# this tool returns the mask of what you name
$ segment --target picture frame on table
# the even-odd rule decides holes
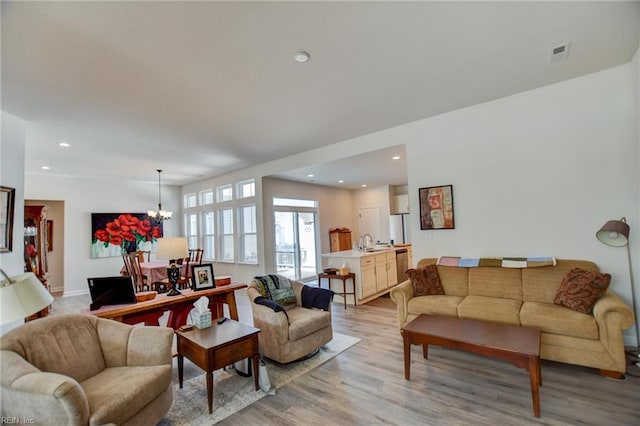
[[[213,269],[213,265],[211,263],[207,264],[197,264],[191,265],[191,271],[192,289],[195,291],[215,288],[215,281]]]
[[[451,229],[455,229],[453,197],[453,185],[446,185],[430,187],[419,188],[420,226],[420,230]]]
[[[13,243],[13,224],[15,200],[15,188],[0,186],[0,252],[11,252]]]

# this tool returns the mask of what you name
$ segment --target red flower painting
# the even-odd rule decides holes
[[[162,223],[156,221],[145,214],[108,214],[94,213],[92,216],[92,228],[93,232],[92,245],[92,257],[105,257],[118,256],[124,253],[141,249],[149,250],[158,238],[162,237]]]

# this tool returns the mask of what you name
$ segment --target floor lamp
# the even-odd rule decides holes
[[[629,239],[630,228],[624,216],[619,220],[611,220],[605,223],[596,234],[597,239],[610,246],[619,247],[627,246],[627,250],[629,271],[631,287],[631,294],[633,309],[633,313],[635,317],[636,347],[634,352],[630,352],[635,359],[633,363],[640,368],[639,356],[640,358],[640,328],[638,323],[639,319],[637,312],[633,277]]]

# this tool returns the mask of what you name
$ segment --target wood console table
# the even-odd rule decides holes
[[[209,307],[212,312],[212,318],[223,317],[223,303],[228,305],[231,319],[239,320],[234,291],[239,289],[246,288],[247,284],[236,283],[231,284],[210,289],[197,291],[189,290],[181,290],[182,295],[172,296],[166,294],[158,294],[154,299],[133,304],[105,306],[93,311],[84,312],[102,318],[106,318],[129,324],[136,324],[142,322],[146,325],[159,325],[158,319],[167,311],[171,312],[166,325],[175,330],[186,323],[189,313],[193,308],[193,303],[204,295],[210,299]]]

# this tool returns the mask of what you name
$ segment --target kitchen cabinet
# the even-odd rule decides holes
[[[362,304],[374,299],[386,293],[398,283],[397,273],[396,250],[401,249],[407,249],[411,246],[405,246],[401,247],[390,247],[384,250],[368,252],[369,251],[358,251],[348,250],[339,252],[327,253],[322,254],[321,257],[327,260],[328,264],[335,267],[345,265],[350,268],[351,272],[355,272],[355,279],[354,281],[357,303]]]
[[[397,268],[395,250],[391,253],[378,254],[375,257],[376,289],[378,292],[383,291],[397,284]]]

